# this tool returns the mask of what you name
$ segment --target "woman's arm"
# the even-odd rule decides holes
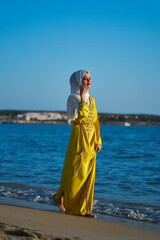
[[[102,141],[100,135],[100,126],[98,117],[98,113],[97,116],[97,118],[95,124],[96,134],[97,140],[95,148],[96,152],[99,152],[101,150],[102,146]]]
[[[87,117],[88,118],[89,111],[89,107],[87,103],[83,100],[80,101],[80,102],[78,114],[78,119],[81,120],[83,119],[84,121]]]
[[[81,85],[80,91],[80,95],[81,99],[79,107],[78,118],[79,120],[87,118],[89,113],[89,107],[85,100],[85,96],[88,91],[88,86],[86,85]]]
[[[89,107],[87,103],[83,100],[82,99],[79,103],[79,101],[75,96],[71,95],[70,96],[68,99],[67,106],[67,121],[68,125],[70,125],[74,123],[80,123],[84,120],[87,119],[89,112]]]
[[[89,107],[85,100],[85,95],[88,91],[88,87],[86,85],[82,85],[80,89],[80,97],[81,101],[79,103],[78,115],[77,118],[73,121],[75,122],[71,121],[71,123],[81,123],[81,122],[86,120],[88,117],[89,111]]]

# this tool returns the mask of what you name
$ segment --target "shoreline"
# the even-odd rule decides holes
[[[96,214],[98,218],[98,220],[106,221],[107,223],[108,221],[110,222],[122,224],[129,226],[142,228],[150,230],[159,231],[160,231],[160,224],[156,223],[149,222],[145,221],[142,220],[142,221],[135,219],[131,219],[123,217],[115,216],[104,214],[94,211],[94,207],[92,213]],[[42,211],[49,211],[58,213],[61,212],[58,207],[54,204],[40,203],[31,201],[27,201],[23,199],[10,198],[6,197],[0,197],[0,205],[5,205],[14,206],[32,209],[36,209]]]
[[[122,240],[120,239],[127,240],[144,240],[142,239],[148,240],[152,239],[157,240],[159,239],[160,233],[154,230],[150,230],[138,227],[107,221],[84,217],[78,216],[68,215],[68,214],[29,208],[0,204],[0,222],[3,229],[4,226],[4,230],[9,224],[15,227],[13,228],[20,227],[21,231],[25,228],[32,232],[40,234],[54,237],[76,239],[95,239]]]

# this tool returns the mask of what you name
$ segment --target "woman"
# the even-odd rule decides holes
[[[66,213],[76,215],[80,215],[97,218],[95,217],[97,216],[92,214],[93,196],[94,191],[95,171],[95,167],[96,153],[100,151],[102,146],[100,134],[100,130],[98,117],[97,112],[95,105],[95,100],[89,95],[88,91],[91,85],[91,80],[90,76],[89,71],[85,70],[80,70],[72,74],[70,78],[71,94],[68,98],[67,105],[67,120],[69,125],[73,124],[70,136],[67,149],[63,168],[61,178],[60,187],[56,194],[52,197],[62,211],[66,211]]]

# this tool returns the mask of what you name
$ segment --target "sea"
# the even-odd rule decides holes
[[[123,222],[139,224],[141,222],[160,227],[160,126],[129,126],[101,125],[102,150],[97,155],[93,207],[93,212],[103,220],[109,220],[117,222]],[[71,130],[71,127],[66,125],[46,124],[0,124],[0,203],[40,209],[50,211],[60,211],[53,201],[53,195],[58,189],[60,185],[61,174],[68,142]]]

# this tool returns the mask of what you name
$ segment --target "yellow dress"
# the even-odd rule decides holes
[[[64,163],[62,172],[61,177],[60,187],[56,194],[54,194],[53,198],[56,203],[60,203],[60,198],[63,193],[64,195],[64,206],[66,210],[66,213],[74,215],[83,215],[90,214],[92,211],[94,188],[95,176],[96,154],[95,150],[96,146],[101,147],[102,142],[101,142],[99,121],[94,98],[90,96],[90,103],[89,107],[86,102],[82,100],[79,106],[78,117],[70,123],[73,124],[69,140]]]

